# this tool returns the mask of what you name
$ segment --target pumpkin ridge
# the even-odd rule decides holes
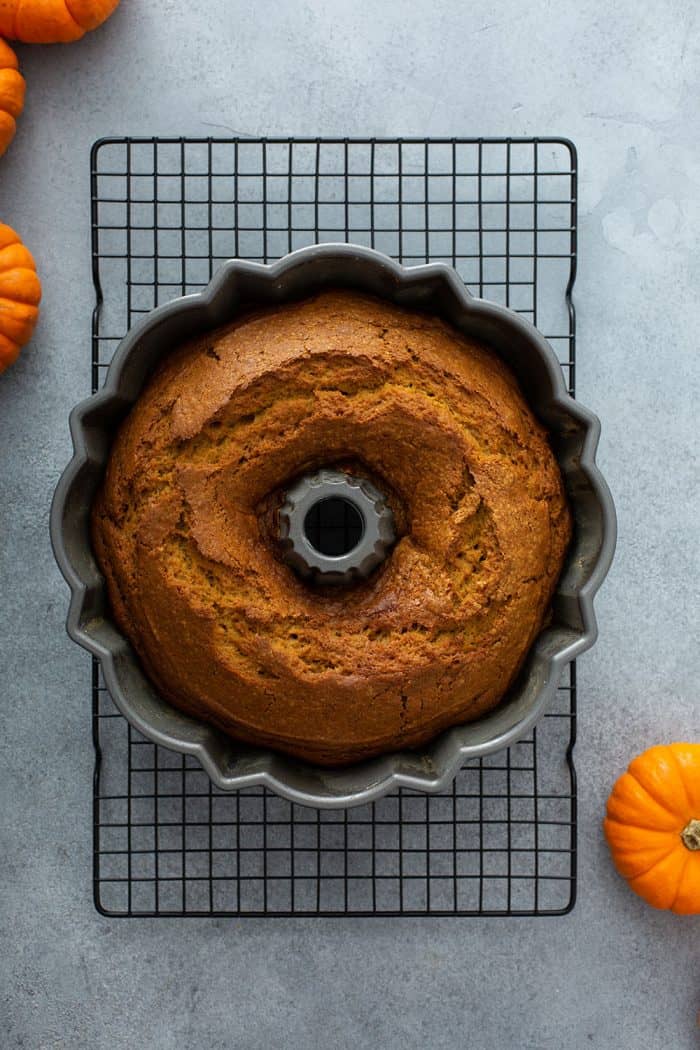
[[[85,29],[74,16],[69,5],[68,0],[63,0],[63,4],[65,8],[65,12],[67,16],[76,28],[77,33],[79,34],[78,39],[84,35],[86,31]]]
[[[89,27],[84,26],[78,17],[73,12],[71,4],[71,0],[64,0],[65,7],[69,17],[73,20],[83,33],[86,32]]]
[[[0,250],[3,250],[4,248],[21,242],[19,237],[12,228],[0,222]]]
[[[12,364],[17,360],[20,352],[20,348],[19,344],[0,333],[0,375]]]
[[[633,876],[622,876],[628,881],[634,881],[634,879],[643,877],[650,873],[656,866],[666,860],[670,854],[674,851],[674,847],[670,846],[667,850],[659,853],[655,860],[648,866],[639,871]],[[631,859],[639,851],[629,850],[631,851],[617,850],[619,856],[627,860]]]
[[[687,807],[689,813],[692,809],[691,800],[687,790],[685,779],[686,772],[675,751],[671,746],[666,749],[672,758],[674,764],[678,771],[679,779],[681,783]]]
[[[604,822],[610,825],[614,825],[622,829],[631,829],[641,834],[648,839],[650,832],[664,838],[669,838],[671,843],[675,843],[675,839],[678,832],[673,830],[659,829],[655,827],[620,820],[615,817],[606,816]]]
[[[118,5],[119,0],[63,0],[64,3],[72,18],[80,25],[83,32],[92,31],[100,26],[111,16]]]
[[[4,255],[0,276],[0,373],[4,372],[17,358],[21,347],[30,339],[39,316],[39,304],[41,297],[41,286],[31,254],[13,229],[0,221],[0,257]]]
[[[19,242],[14,242],[4,247],[0,246],[0,273],[13,269],[26,269],[35,271],[36,269],[34,258],[25,245]]]
[[[620,823],[625,823],[629,820],[644,821],[636,825],[649,830],[661,830],[659,823],[662,818],[671,825],[665,830],[676,831],[681,818],[674,814],[663,804],[656,801],[636,778],[628,770],[619,779],[615,785],[608,800],[608,812],[611,819],[619,820],[617,816],[610,814],[610,807],[616,809],[620,807],[630,812],[630,816],[625,820],[620,819]],[[635,797],[628,797],[629,791],[627,777],[634,786]],[[636,795],[643,793],[644,797],[641,801]]]
[[[653,862],[647,866],[643,867],[633,875],[625,875],[615,860],[615,867],[618,872],[626,882],[634,882],[635,879],[642,879],[652,871],[656,867],[669,857],[673,852],[673,846],[663,852],[662,854],[661,851]],[[616,849],[616,854],[622,862],[632,861],[639,851],[634,849]]]
[[[0,270],[0,298],[9,299],[21,304],[32,306],[38,306],[41,299],[41,286],[35,270],[24,267],[18,267],[12,269]]]
[[[0,67],[0,72],[3,76],[0,82],[0,100],[5,112],[16,118],[20,116],[23,106],[23,93],[24,82],[19,71],[10,67]]]
[[[676,904],[683,885],[683,883],[687,866],[690,861],[690,855],[689,851],[686,851],[686,856],[682,863],[678,873],[676,893],[670,906],[670,910],[674,910]]]
[[[664,796],[657,797],[639,778],[636,773],[629,769],[628,771],[636,782],[639,788],[644,792],[646,796],[663,809],[667,814],[674,816],[678,815],[670,808],[668,798]]]
[[[35,11],[36,0],[13,0],[16,4],[13,29],[13,38],[28,43],[69,43],[78,40],[84,35],[85,31],[73,18],[64,0],[42,0],[39,11]]]
[[[690,810],[696,817],[700,818],[700,777],[697,771],[697,767],[700,762],[700,743],[694,744],[683,742],[678,742],[671,745],[684,774],[685,785],[690,799]]]
[[[644,868],[632,876],[622,876],[628,882],[633,883],[636,879],[643,878],[650,874],[654,869],[664,862],[668,858],[669,854],[667,853],[654,860],[652,864]]]
[[[641,887],[638,884],[645,881],[657,869],[662,869],[661,873],[661,879],[657,879],[654,887],[654,891],[658,891],[662,894],[667,885],[667,881],[663,877],[663,865],[669,861],[673,854],[669,853],[654,864],[645,872],[626,880],[632,889],[655,907],[663,910],[667,910],[671,907],[670,903],[657,903],[648,895],[647,884]],[[674,900],[677,893],[677,889],[674,893]]]
[[[19,71],[19,62],[13,49],[0,36],[0,64],[0,69],[6,69],[15,71]]]
[[[14,137],[16,132],[16,120],[8,110],[0,110],[0,153],[2,153],[8,148]]]
[[[17,129],[17,121],[24,108],[26,82],[19,69],[19,63],[16,55],[12,48],[0,36],[0,155],[4,154],[14,139]]]
[[[633,830],[640,833],[644,842],[648,839],[651,829],[620,822],[607,816],[603,822],[603,829],[606,840],[613,853],[615,867],[619,869],[617,858],[627,861],[640,854],[653,850],[655,858],[650,864],[639,871],[633,876],[626,875],[620,872],[627,880],[644,876],[655,866],[667,858],[677,847],[677,842],[674,831],[657,832],[658,836],[666,841],[656,841],[653,846],[640,845],[636,847],[625,846],[620,840],[626,830]]]

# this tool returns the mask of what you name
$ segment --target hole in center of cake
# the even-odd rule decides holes
[[[367,478],[330,468],[321,468],[316,473],[302,476],[286,491],[283,503],[278,512],[278,534],[284,560],[299,574],[313,583],[338,585],[350,583],[366,577],[383,562],[396,537],[393,513],[384,496]]]
[[[304,519],[304,533],[307,540],[316,551],[328,557],[341,557],[351,552],[360,544],[364,531],[364,521],[361,513],[355,504],[345,498],[333,496],[321,499],[309,508]]]

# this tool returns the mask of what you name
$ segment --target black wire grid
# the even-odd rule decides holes
[[[335,556],[347,554],[355,548],[362,537],[363,529],[362,517],[354,504],[342,497],[331,496],[320,500],[311,506],[305,517],[303,525],[304,533],[313,547],[324,555]]]
[[[289,803],[259,787],[228,794],[215,789],[196,761],[153,745],[130,727],[114,706],[92,661],[93,728],[96,759],[94,786],[94,892],[97,909],[111,916],[196,915],[561,915],[573,907],[576,889],[575,666],[568,672],[552,708],[531,735],[505,752],[466,764],[451,787],[434,797],[401,790],[374,803],[347,811],[318,811]],[[439,260],[454,266],[472,292],[512,307],[538,325],[556,349],[572,392],[574,385],[574,314],[571,297],[576,261],[576,155],[567,140],[471,140],[106,139],[93,147],[91,168],[93,271],[97,296],[92,343],[92,389],[99,388],[116,345],[132,323],[155,306],[205,285],[220,262],[234,256],[269,262],[296,248],[319,242],[346,241],[372,246],[408,264]]]

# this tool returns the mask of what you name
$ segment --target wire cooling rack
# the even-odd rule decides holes
[[[215,789],[196,761],[153,745],[133,730],[115,708],[92,661],[93,732],[96,757],[94,785],[94,893],[97,909],[110,916],[204,915],[555,915],[572,909],[576,892],[575,667],[570,669],[551,710],[529,736],[505,752],[466,764],[450,789],[429,797],[403,789],[374,803],[344,812],[313,810],[289,803],[258,787],[227,794]],[[568,140],[469,140],[106,139],[94,144],[91,157],[93,271],[97,300],[93,323],[92,388],[99,388],[115,347],[132,323],[155,306],[205,285],[220,262],[234,256],[267,262],[313,242],[349,241],[374,247],[408,264],[442,260],[455,267],[471,291],[520,311],[545,333],[556,351],[573,394],[576,335],[571,295],[576,263],[576,154]]]

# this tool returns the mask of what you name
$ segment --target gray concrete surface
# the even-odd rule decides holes
[[[654,913],[630,894],[611,868],[599,827],[606,793],[633,753],[656,741],[698,737],[698,472],[697,447],[700,204],[699,31],[697,6],[672,0],[603,4],[593,0],[403,3],[323,2],[259,4],[220,0],[195,5],[166,0],[125,0],[110,23],[75,47],[19,49],[29,94],[17,142],[0,165],[0,217],[16,226],[36,251],[45,287],[41,325],[19,364],[0,381],[0,669],[2,684],[2,804],[0,826],[3,1048],[178,1048],[374,1047],[686,1050],[698,1044],[700,999],[699,920]],[[87,659],[63,634],[67,591],[53,563],[46,526],[51,492],[70,451],[65,416],[88,388],[90,288],[87,153],[92,140],[106,134],[218,134],[228,129],[257,134],[567,134],[581,149],[578,392],[604,419],[601,459],[617,499],[621,529],[618,559],[598,603],[601,642],[580,664],[580,892],[573,915],[554,920],[196,921],[108,921],[92,909],[90,802],[92,760],[86,690]]]

